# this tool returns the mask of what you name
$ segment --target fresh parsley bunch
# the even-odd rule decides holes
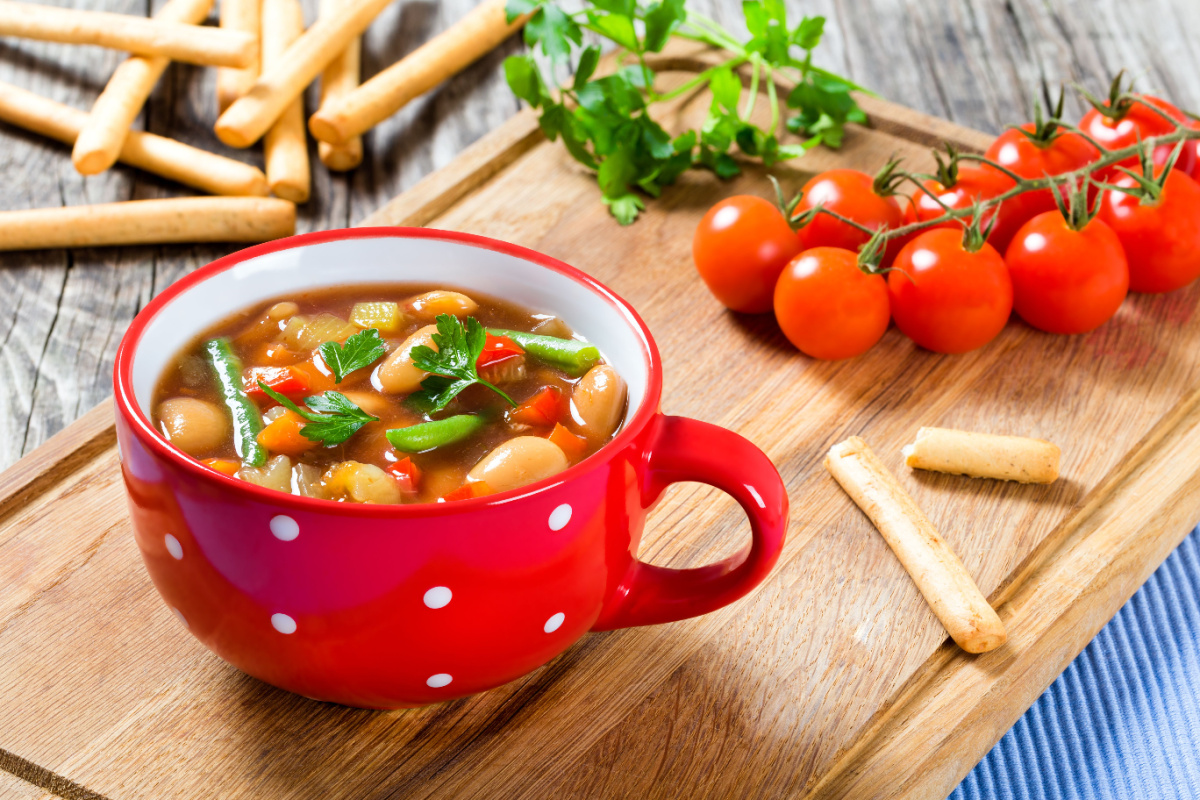
[[[630,224],[644,207],[643,195],[656,196],[690,167],[704,167],[727,179],[740,172],[732,151],[761,159],[766,166],[801,155],[820,142],[838,148],[847,122],[865,122],[865,116],[849,92],[862,88],[812,64],[812,53],[822,39],[823,17],[807,17],[789,27],[783,0],[747,0],[742,4],[750,39],[742,43],[713,20],[686,9],[683,0],[590,0],[577,12],[566,11],[557,0],[507,0],[508,19],[531,13],[525,28],[525,43],[549,58],[552,69],[575,62],[574,76],[566,85],[548,79],[531,53],[512,56],[505,60],[506,79],[516,95],[540,111],[540,126],[550,140],[561,139],[575,160],[596,171],[604,202],[621,224]],[[726,50],[730,58],[670,92],[660,93],[645,57],[661,51],[673,36]],[[714,97],[703,128],[671,137],[649,114],[650,107],[707,85]],[[595,77],[602,50],[596,44],[582,46],[585,29],[623,49],[622,65],[612,74]],[[782,114],[776,88],[777,73],[795,84],[785,104],[798,112],[786,120],[786,129],[806,137],[802,142],[783,144],[777,136]],[[766,129],[749,122],[758,98],[760,81],[764,81],[772,115]],[[742,82],[734,70],[749,64],[750,86],[743,98]]]

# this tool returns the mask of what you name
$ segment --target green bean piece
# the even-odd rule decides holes
[[[269,452],[257,441],[257,435],[262,429],[262,419],[258,407],[248,396],[242,387],[242,367],[239,359],[232,351],[229,340],[221,338],[206,342],[204,347],[217,379],[224,402],[231,415],[233,423],[235,450],[245,466],[256,467],[264,466]]]
[[[487,329],[493,336],[504,336],[513,340],[528,353],[541,360],[560,368],[573,377],[581,376],[601,360],[601,356],[597,347],[592,344],[571,339],[565,339],[519,331],[499,329]]]
[[[463,414],[401,428],[387,430],[386,437],[396,450],[408,453],[420,453],[458,442],[474,434],[484,426],[485,422],[481,416]]]

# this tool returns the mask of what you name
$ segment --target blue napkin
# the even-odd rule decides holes
[[[1166,800],[1200,798],[1200,530],[1195,530],[950,795],[951,800],[1091,800],[1095,798]]]

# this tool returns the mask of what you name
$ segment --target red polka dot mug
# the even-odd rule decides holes
[[[368,708],[411,707],[473,694],[516,679],[552,659],[590,631],[663,623],[707,613],[742,597],[768,576],[784,545],[788,502],[783,482],[766,456],[742,437],[713,425],[659,412],[663,367],[649,330],[629,305],[587,275],[554,259],[521,247],[470,235],[420,229],[365,228],[303,235],[240,251],[200,269],[166,289],[134,320],[118,351],[114,373],[118,440],[135,536],[152,581],[183,626],[221,657],[254,677],[311,698]],[[342,504],[263,489],[206,468],[170,445],[155,429],[148,414],[155,383],[171,358],[198,332],[251,304],[294,291],[390,281],[439,281],[556,313],[597,346],[629,384],[629,410],[623,429],[597,453],[547,480],[503,493],[450,503],[402,505]],[[749,515],[751,544],[727,560],[694,569],[668,569],[637,560],[645,518],[667,485],[681,480],[712,484],[733,496]]]

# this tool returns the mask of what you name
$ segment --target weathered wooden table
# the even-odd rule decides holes
[[[821,61],[895,101],[989,132],[1029,116],[1033,95],[1073,80],[1099,92],[1121,67],[1139,76],[1139,86],[1200,110],[1200,46],[1189,34],[1200,28],[1200,2],[1184,0],[790,0],[796,12],[827,15],[827,39],[820,51]],[[231,250],[224,246],[172,246],[47,251],[0,255],[0,468],[7,466],[110,394],[112,359],[124,329],[142,305],[179,276]],[[518,110],[499,68],[504,57],[522,46],[516,37],[440,89],[416,102],[366,136],[364,165],[348,175],[328,174],[315,159],[314,198],[301,210],[300,231],[350,226],[439,166]],[[0,209],[15,209],[177,195],[177,186],[123,166],[89,179],[75,172],[66,147],[4,125],[0,130]],[[122,55],[97,48],[0,39],[0,79],[81,108],[88,108]],[[234,151],[220,144],[210,130],[216,114],[213,71],[175,63],[158,87],[141,122],[149,130],[239,158],[262,161],[257,151]],[[364,70],[369,75],[388,65],[460,16],[475,0],[399,0],[378,19],[365,38]],[[76,0],[72,5],[136,14],[158,8],[162,0]],[[732,27],[740,17],[738,0],[689,0]],[[309,21],[315,16],[315,0],[304,0]]]

